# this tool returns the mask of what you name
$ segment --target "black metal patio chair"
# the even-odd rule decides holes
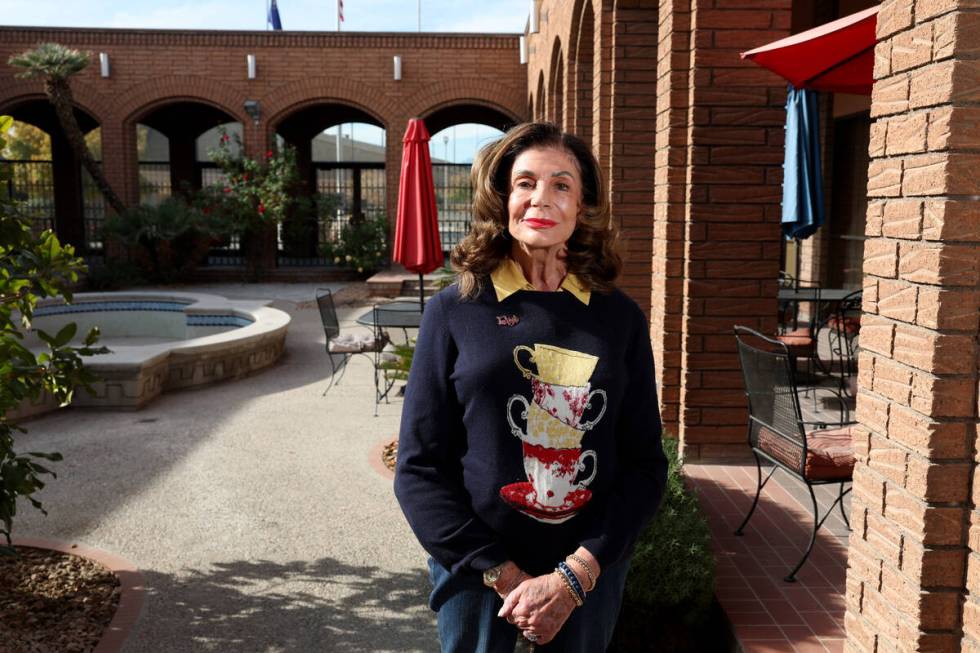
[[[375,364],[375,354],[385,346],[386,342],[379,341],[375,333],[368,331],[361,333],[342,333],[333,300],[331,290],[324,288],[316,288],[316,299],[326,340],[326,350],[331,367],[331,374],[330,381],[321,395],[325,396],[332,386],[340,383],[346,371],[347,364],[354,355],[365,355]],[[334,356],[340,356],[339,363],[335,362]]]
[[[792,582],[812,551],[817,532],[837,504],[849,529],[849,523],[842,500],[851,489],[844,486],[852,480],[854,461],[850,422],[840,422],[833,426],[825,422],[805,422],[801,410],[796,379],[796,364],[786,345],[746,327],[734,326],[749,408],[748,440],[757,465],[757,489],[752,505],[735,534],[742,535],[757,506],[762,489],[779,468],[806,484],[813,506],[813,529],[805,553],[784,580]],[[813,487],[828,484],[839,484],[838,496],[821,517]],[[773,466],[764,481],[762,477],[763,459]]]
[[[372,327],[375,341],[379,346],[374,349],[372,360],[374,367],[375,401],[374,417],[378,415],[378,407],[382,400],[390,404],[388,397],[397,380],[394,375],[394,366],[397,361],[397,355],[394,351],[393,343],[388,330],[392,324],[398,324],[403,315],[404,310],[385,308],[385,305],[377,305],[373,307]],[[403,329],[407,341],[407,328]]]
[[[827,324],[829,331],[830,349],[835,365],[840,371],[840,386],[842,394],[853,399],[856,395],[856,388],[857,358],[859,347],[859,340],[863,294],[861,289],[847,295],[840,302]]]

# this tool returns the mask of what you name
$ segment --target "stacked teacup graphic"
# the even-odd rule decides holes
[[[596,453],[592,450],[583,451],[581,445],[584,435],[600,421],[606,409],[607,398],[604,390],[591,388],[590,379],[598,361],[596,356],[544,344],[536,344],[532,347],[521,345],[513,350],[515,365],[531,383],[532,401],[519,394],[509,398],[507,406],[507,419],[513,434],[522,440],[524,468],[529,481],[509,484],[500,489],[500,496],[509,504],[532,518],[549,523],[559,523],[568,520],[591,499],[591,491],[586,488],[595,477],[597,469]],[[594,419],[583,421],[585,412],[595,413],[592,403],[599,396],[602,405]],[[513,408],[516,403],[524,408],[518,415],[525,424],[524,430],[515,422]],[[589,467],[592,471],[587,477],[583,474]]]

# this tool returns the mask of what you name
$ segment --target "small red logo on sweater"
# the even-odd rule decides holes
[[[519,323],[519,318],[515,315],[496,315],[497,323],[500,326],[513,326]]]

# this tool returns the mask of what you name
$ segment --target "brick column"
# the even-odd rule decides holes
[[[845,615],[849,651],[980,651],[980,539],[979,484],[974,483],[978,410],[978,332],[980,243],[978,154],[980,150],[980,93],[977,60],[980,55],[980,14],[974,1],[885,0],[878,19],[868,191],[869,202],[864,266],[865,314],[862,318],[858,406],[859,434],[855,441],[858,461],[855,471]]]
[[[624,244],[624,270],[618,286],[636,301],[649,317],[651,306],[651,270],[656,118],[656,44],[658,24],[658,8],[644,8],[649,4],[642,0],[619,0],[614,11],[612,78],[613,82],[610,172],[610,194],[612,214],[619,224]]]
[[[684,255],[684,230],[687,190],[687,125],[689,94],[690,44],[690,0],[661,0],[659,12],[660,22],[657,63],[654,211],[652,266],[651,331],[664,429],[676,435],[679,431],[679,417]]]
[[[137,205],[139,201],[138,190],[137,154],[135,144],[135,133],[132,139],[125,138],[126,129],[135,129],[124,124],[115,116],[109,116],[100,127],[103,171],[109,183],[127,207]],[[111,212],[111,208],[107,207],[107,211]]]
[[[783,150],[785,86],[775,75],[739,58],[739,51],[787,35],[790,23],[789,1],[771,0],[753,3],[753,8],[719,9],[713,0],[691,0],[692,51],[690,61],[686,187],[675,182],[667,191],[682,190],[687,203],[681,337],[681,385],[679,422],[685,457],[706,459],[746,455],[746,407],[732,327],[736,323],[766,332],[774,332],[776,324],[776,299],[780,252],[779,231]]]
[[[593,0],[593,8],[597,16],[593,47],[593,79],[594,87],[592,107],[593,107],[592,145],[602,170],[610,170],[611,116],[613,89],[612,79],[613,39],[613,0]]]

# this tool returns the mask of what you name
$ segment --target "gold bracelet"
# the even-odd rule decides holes
[[[574,553],[567,556],[566,560],[573,560],[583,567],[590,581],[590,585],[586,592],[591,592],[594,588],[596,583],[596,579],[590,567],[584,559]]]
[[[557,574],[566,590],[569,594],[577,607],[582,607],[583,602],[569,581],[557,568],[553,573]]]

